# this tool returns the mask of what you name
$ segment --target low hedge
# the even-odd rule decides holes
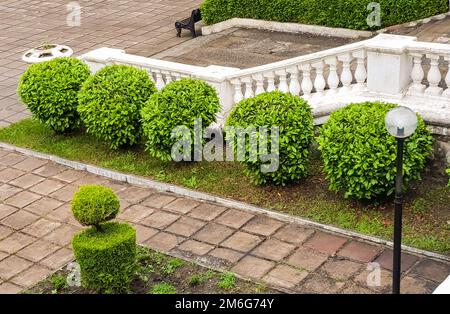
[[[254,127],[257,132],[262,127],[267,127],[268,131],[274,126],[279,128],[278,150],[271,146],[272,142],[270,134],[266,137],[261,137],[258,133],[254,134],[258,137],[258,147],[267,147],[267,152],[261,151],[256,147],[251,146],[247,136],[245,144],[238,141],[237,136],[233,141],[234,151],[238,153],[239,146],[245,147],[245,158],[242,162],[246,165],[246,173],[255,184],[273,183],[277,185],[284,185],[290,182],[297,181],[306,175],[310,152],[310,146],[314,137],[313,117],[310,107],[306,101],[297,96],[274,91],[256,96],[242,101],[236,105],[227,120],[227,138],[230,142],[230,127],[234,127],[235,132],[240,128]],[[270,163],[264,155],[272,152],[278,155],[278,169],[268,171],[262,166]],[[252,151],[256,158],[251,156]]]
[[[18,86],[18,93],[22,101],[32,113],[36,117],[43,123],[57,133],[63,133],[76,129],[79,125],[79,116],[77,112],[77,108],[78,102],[77,95],[83,83],[87,80],[90,75],[89,67],[83,62],[75,58],[57,58],[50,61],[30,65],[23,75],[20,78]]]
[[[387,132],[385,125],[385,115],[397,105],[377,102],[368,102],[359,104],[353,104],[332,113],[329,120],[323,125],[318,141],[324,164],[324,171],[331,190],[344,192],[346,197],[353,197],[359,199],[371,199],[390,195],[395,191],[396,159],[396,139]],[[420,179],[420,173],[424,169],[426,160],[432,150],[432,137],[421,117],[418,115],[418,127],[414,134],[405,140],[404,149],[404,162],[403,167],[405,187],[412,180]]]
[[[449,8],[447,0],[321,0],[205,0],[201,6],[203,21],[208,24],[217,23],[234,17],[260,19],[274,21],[322,25],[332,27],[338,27],[362,30],[373,29],[367,23],[367,17],[372,11],[367,9],[368,5],[373,2],[379,3],[381,10],[381,27],[389,26],[419,19],[447,12]]]
[[[82,283],[86,287],[100,292],[111,293],[122,293],[127,291],[135,273],[136,265],[136,232],[130,225],[114,222],[103,223],[101,233],[94,227],[89,228],[74,236],[72,241],[72,245],[75,257],[80,266]]]
[[[450,169],[449,167],[446,171],[446,172],[450,178]],[[450,187],[450,180],[449,178],[448,187]]]
[[[155,85],[150,79],[146,71],[126,65],[111,65],[103,68],[90,77],[83,85],[81,90],[78,95],[79,99],[78,111],[82,121],[86,127],[88,133],[108,143],[112,149],[117,149],[123,146],[136,144],[141,140],[140,110],[144,104],[156,90]]]

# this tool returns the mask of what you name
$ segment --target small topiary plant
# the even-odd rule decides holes
[[[75,257],[80,266],[82,283],[86,287],[100,292],[113,293],[126,292],[133,278],[136,268],[136,232],[130,225],[114,222],[104,222],[115,217],[119,209],[119,202],[113,191],[108,188],[100,186],[82,186],[75,195],[72,204],[72,210],[76,218],[81,224],[94,226],[75,235],[72,241],[72,245]]]
[[[20,78],[18,86],[18,93],[22,101],[32,113],[36,117],[43,123],[57,133],[64,133],[76,129],[80,124],[77,109],[78,101],[77,94],[85,80],[91,75],[88,66],[83,62],[74,58],[57,58],[50,61],[30,65],[23,75]]]
[[[177,127],[184,126],[190,130],[192,140],[194,135],[194,123],[196,118],[201,119],[202,127],[202,131],[215,121],[216,114],[220,108],[219,100],[214,88],[201,80],[185,78],[168,84],[159,92],[153,95],[148,101],[141,112],[144,135],[147,140],[146,149],[152,157],[156,157],[164,161],[168,161],[172,160],[171,154],[173,145],[178,141],[172,134],[173,130]],[[193,152],[193,144],[190,151]]]
[[[267,147],[267,152],[250,146],[250,140],[245,140],[245,158],[242,162],[246,165],[246,173],[257,185],[269,182],[280,185],[299,180],[307,174],[307,168],[310,152],[310,146],[314,138],[313,123],[313,118],[310,107],[306,101],[297,96],[274,91],[275,92],[264,93],[252,98],[241,101],[233,110],[227,120],[227,139],[232,142],[236,153],[243,144],[239,139],[238,132],[230,133],[232,126],[235,132],[238,128],[253,128],[260,131],[262,127],[267,127],[269,131],[271,127],[278,127],[279,132],[278,147],[272,146],[272,140],[270,135],[262,138],[257,131],[258,143],[259,148],[263,145]],[[268,162],[264,156],[271,152],[278,155],[278,168],[273,171],[268,171],[263,168]],[[230,136],[234,137],[231,141]]]
[[[396,139],[389,134],[385,127],[385,115],[397,105],[377,102],[368,103],[352,104],[331,114],[330,119],[323,125],[318,141],[324,164],[324,171],[329,184],[329,188],[334,191],[343,191],[346,197],[353,197],[359,199],[371,199],[391,195],[395,189],[394,181],[396,173]],[[420,173],[425,166],[426,158],[430,155],[432,148],[432,137],[421,117],[418,116],[418,126],[416,132],[410,137],[405,140],[404,149],[404,162],[403,169],[405,186],[412,180],[420,179]]]
[[[144,104],[156,90],[155,85],[150,79],[146,71],[129,66],[123,65],[113,65],[104,67],[84,83],[79,94],[79,102],[78,111],[84,124],[87,128],[87,132],[93,135],[99,139],[108,143],[113,150],[126,145],[132,145],[138,143],[141,138],[140,111]]]

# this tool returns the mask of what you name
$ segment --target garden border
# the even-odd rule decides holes
[[[369,31],[355,30],[343,28],[336,28],[318,25],[281,22],[244,18],[232,18],[215,24],[202,26],[201,31],[203,36],[213,35],[227,30],[233,28],[257,29],[269,31],[289,33],[304,33],[322,36],[357,39],[360,38],[369,38],[377,34],[382,34],[400,27],[421,24],[426,24],[432,21],[441,20],[450,15],[450,10],[449,12],[440,14],[426,18],[421,19],[400,24],[393,25],[374,31]]]
[[[426,24],[432,21],[441,20],[450,15],[450,5],[447,13],[441,13],[433,16],[399,24],[392,25],[378,30],[370,31],[356,30],[344,28],[337,28],[318,25],[272,21],[246,18],[232,18],[224,21],[209,25],[202,26],[201,31],[202,36],[211,35],[233,28],[238,28],[259,29],[263,30],[290,33],[306,33],[315,35],[355,39],[362,38],[369,38],[377,34],[385,33],[403,26],[414,26],[418,24]],[[331,32],[333,35],[329,35]]]
[[[365,241],[383,245],[389,247],[393,247],[393,242],[373,236],[366,235],[356,232],[316,222],[303,218],[275,212],[271,210],[255,206],[238,201],[220,197],[170,184],[156,181],[133,175],[119,172],[79,162],[66,159],[53,155],[42,153],[1,142],[0,143],[0,148],[19,153],[29,156],[51,161],[78,170],[83,170],[107,178],[154,189],[163,192],[169,192],[204,201],[215,202],[221,205],[249,211],[260,214],[264,214],[272,218],[278,219],[287,222],[292,222],[341,235],[354,238],[358,238]],[[440,261],[450,262],[450,256],[402,245],[402,249],[406,252],[424,256]]]

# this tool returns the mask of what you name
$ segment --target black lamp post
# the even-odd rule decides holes
[[[389,133],[397,139],[397,168],[395,184],[395,198],[394,237],[393,260],[393,273],[392,294],[400,294],[401,262],[401,249],[402,227],[403,188],[403,152],[404,140],[415,132],[418,122],[416,115],[410,108],[400,106],[393,109],[387,113],[385,120],[386,127]]]

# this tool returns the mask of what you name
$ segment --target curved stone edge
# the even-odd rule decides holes
[[[171,192],[183,196],[205,201],[214,202],[221,205],[266,215],[273,218],[286,222],[290,222],[334,233],[336,234],[358,239],[368,242],[393,247],[393,242],[373,236],[366,235],[356,232],[312,221],[304,218],[292,216],[284,214],[238,201],[212,195],[207,193],[195,191],[175,185],[160,182],[133,175],[123,173],[79,162],[66,159],[52,155],[38,152],[28,149],[19,147],[2,142],[0,142],[0,148],[13,152],[17,152],[25,155],[51,161],[78,170],[83,170],[107,178],[131,184],[151,188],[163,192]],[[450,256],[440,254],[404,245],[402,245],[402,251],[410,253],[420,255],[441,261],[450,262]]]
[[[232,28],[240,28],[257,29],[280,32],[291,33],[305,33],[323,36],[332,37],[351,38],[355,39],[360,38],[367,38],[372,37],[375,33],[368,31],[363,31],[340,28],[333,28],[324,26],[294,23],[277,22],[273,21],[262,20],[243,18],[234,18],[214,24],[201,27],[202,35],[211,35]]]

